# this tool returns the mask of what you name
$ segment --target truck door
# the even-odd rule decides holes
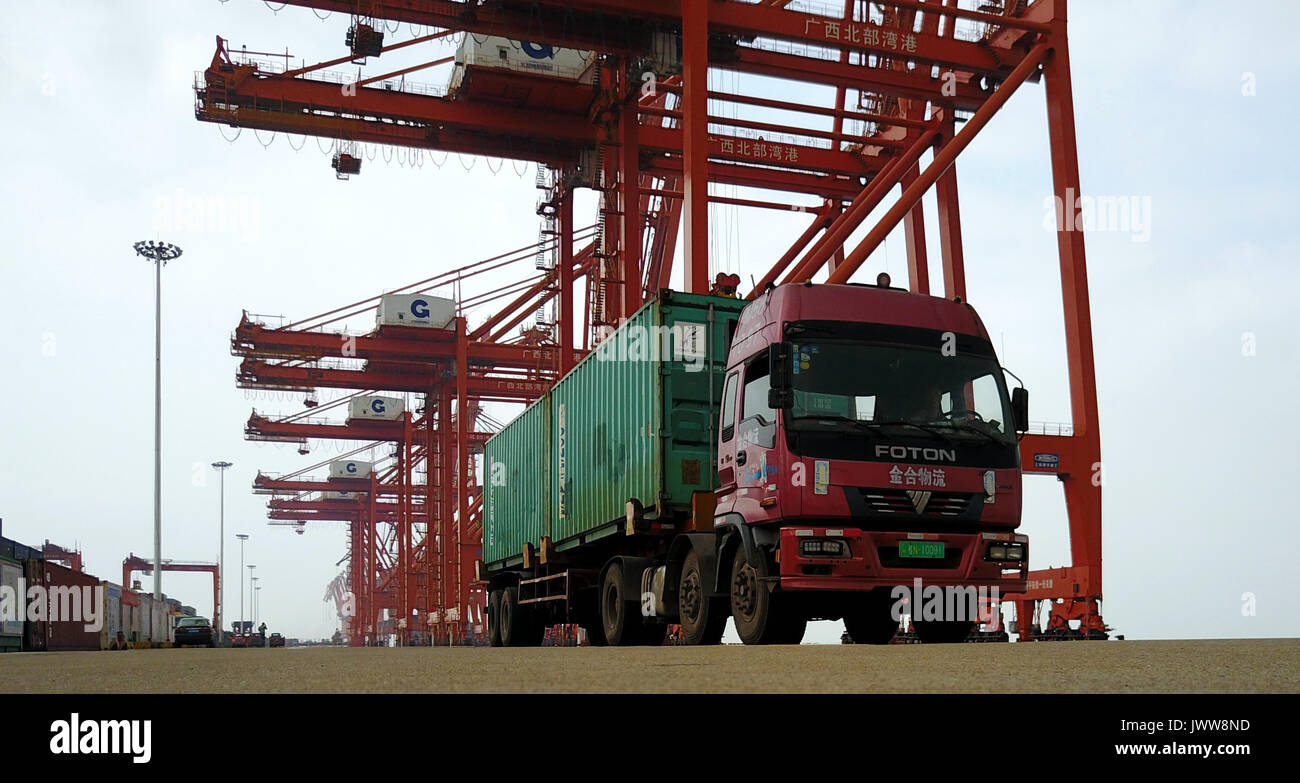
[[[729,373],[726,378],[720,412],[719,431],[717,496],[722,498],[734,493],[736,485],[736,476],[735,457],[737,449],[736,424],[737,403],[741,370],[737,369]]]
[[[748,501],[756,506],[763,497],[776,495],[776,491],[768,491],[767,486],[778,482],[778,462],[776,458],[777,412],[769,406],[770,374],[768,350],[764,348],[745,363],[742,381],[739,420],[737,427],[735,461],[736,468],[737,502]],[[754,511],[747,502],[745,513],[747,520]],[[776,514],[777,508],[773,507],[764,511]]]

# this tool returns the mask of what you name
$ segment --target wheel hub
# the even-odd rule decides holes
[[[698,574],[691,572],[684,581],[682,593],[679,599],[681,616],[693,622],[698,619],[701,601],[701,593]]]
[[[747,564],[737,573],[733,587],[733,600],[734,608],[740,613],[747,617],[752,616],[754,610],[756,585],[753,567]]]

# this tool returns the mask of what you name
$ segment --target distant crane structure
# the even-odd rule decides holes
[[[338,13],[348,22],[344,55],[309,66],[231,49],[223,38],[195,83],[195,118],[234,127],[316,136],[334,142],[333,168],[340,177],[360,174],[364,144],[537,162],[543,229],[537,244],[410,285],[411,292],[453,284],[464,293],[477,273],[536,257],[535,269],[512,286],[462,297],[461,308],[509,299],[484,323],[472,326],[463,314],[446,331],[387,325],[351,339],[324,327],[374,305],[369,299],[287,327],[272,328],[244,316],[232,343],[244,389],[394,391],[420,396],[423,411],[394,422],[336,425],[253,416],[248,437],[298,442],[332,436],[391,444],[393,455],[357,501],[325,500],[308,482],[280,486],[300,496],[272,501],[272,518],[295,523],[336,518],[351,525],[348,582],[361,610],[348,623],[350,644],[372,644],[385,634],[437,643],[464,639],[472,614],[473,564],[480,541],[480,482],[474,459],[486,434],[477,407],[488,400],[528,402],[542,393],[616,324],[672,280],[680,240],[683,289],[710,292],[709,204],[803,212],[807,230],[754,274],[750,299],[770,283],[848,282],[900,226],[905,240],[910,291],[931,293],[923,195],[934,191],[944,297],[967,299],[955,160],[1026,81],[1043,82],[1053,195],[1071,211],[1080,186],[1064,0],[845,0],[833,6],[804,0],[401,0],[286,0],[285,4]],[[1100,441],[1084,241],[1073,220],[1060,220],[1057,235],[1072,421],[1067,428],[1026,435],[1021,444],[1023,470],[1060,479],[1068,511],[1072,566],[1030,572],[1028,591],[1014,597],[1019,639],[1102,638]],[[352,79],[327,70],[343,63],[359,63],[463,33],[459,54]],[[756,75],[808,87],[809,99],[708,88],[710,71]],[[571,71],[512,64],[523,50],[573,53]],[[416,85],[406,76],[454,60],[453,78],[445,90]],[[578,227],[572,193],[589,187],[600,196],[594,224]],[[514,331],[546,307],[553,308],[554,322]],[[709,185],[737,186],[756,197],[723,196]],[[1048,631],[1037,628],[1037,603],[1048,602]],[[405,23],[413,38],[391,41]]]
[[[219,602],[220,580],[220,568],[218,564],[198,561],[182,561],[162,559],[161,570],[165,572],[203,572],[211,574],[214,598],[212,628],[220,628],[221,619]],[[132,574],[137,571],[146,574],[153,574],[154,561],[138,557],[131,553],[123,560],[122,571],[122,586],[129,589],[132,584]]]
[[[84,571],[82,554],[80,549],[69,550],[51,542],[47,539],[44,543],[42,549],[42,557],[48,561],[64,562],[71,570],[79,572]]]

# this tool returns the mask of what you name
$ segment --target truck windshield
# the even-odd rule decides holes
[[[1001,369],[990,351],[989,355],[946,355],[936,346],[915,347],[827,341],[793,343],[793,374],[794,402],[791,418],[842,421],[845,426],[876,428],[903,427],[949,437],[972,437],[1014,444],[1015,436],[1008,397]]]

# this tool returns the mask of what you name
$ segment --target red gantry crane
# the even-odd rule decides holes
[[[72,571],[83,572],[83,559],[80,549],[69,550],[50,542],[47,538],[42,548],[43,559],[64,562]]]
[[[934,192],[944,297],[967,299],[956,160],[1025,82],[1043,83],[1053,195],[1072,211],[1080,189],[1065,0],[845,0],[832,6],[787,0],[485,0],[288,0],[285,4],[335,12],[348,22],[344,55],[310,66],[231,50],[220,37],[211,64],[197,76],[195,116],[201,121],[332,139],[339,175],[360,173],[359,145],[378,144],[538,162],[545,252],[557,257],[552,269],[510,291],[517,299],[475,330],[459,317],[452,331],[418,334],[382,327],[355,344],[364,369],[335,366],[339,336],[311,328],[272,330],[245,320],[237,331],[241,387],[290,389],[378,389],[426,395],[425,421],[399,450],[400,487],[422,459],[436,488],[431,536],[442,568],[459,561],[476,495],[469,416],[452,417],[452,408],[469,411],[478,399],[534,399],[604,332],[670,281],[680,240],[682,286],[691,293],[711,289],[709,204],[798,211],[811,218],[801,235],[755,270],[750,298],[771,282],[848,282],[901,226],[912,292],[931,293],[923,195]],[[1027,593],[1016,596],[1019,638],[1106,638],[1102,619],[1100,441],[1084,241],[1075,221],[1062,219],[1056,233],[1073,423],[1052,433],[1027,434],[1021,444],[1024,471],[1056,476],[1063,486],[1069,519],[1072,566],[1031,572]],[[448,89],[430,89],[407,81],[407,75],[449,62],[445,56],[352,79],[327,70],[343,63],[384,62],[388,53],[461,33],[480,46],[498,45],[501,61],[458,55]],[[511,66],[512,50],[564,50],[581,54],[575,74]],[[554,298],[558,314],[553,328],[507,340],[505,335]],[[600,204],[593,230],[575,229],[573,191],[593,188]],[[467,581],[443,569],[438,616],[464,597]],[[710,89],[709,72],[746,75],[767,89]],[[1034,625],[1039,601],[1051,602],[1047,634]],[[425,32],[394,43],[389,22]],[[753,198],[724,197],[714,185],[743,187]],[[575,306],[579,290],[585,290],[581,321]],[[444,274],[471,277],[473,268]]]
[[[219,564],[195,561],[180,561],[163,559],[161,567],[162,571],[183,572],[206,572],[212,575],[214,603],[214,613],[212,624],[214,628],[220,628],[221,617],[218,602],[220,587],[220,569]],[[123,560],[122,573],[122,586],[128,588],[132,585],[132,574],[137,571],[146,574],[152,574],[154,566],[153,561],[138,557],[131,553]]]

